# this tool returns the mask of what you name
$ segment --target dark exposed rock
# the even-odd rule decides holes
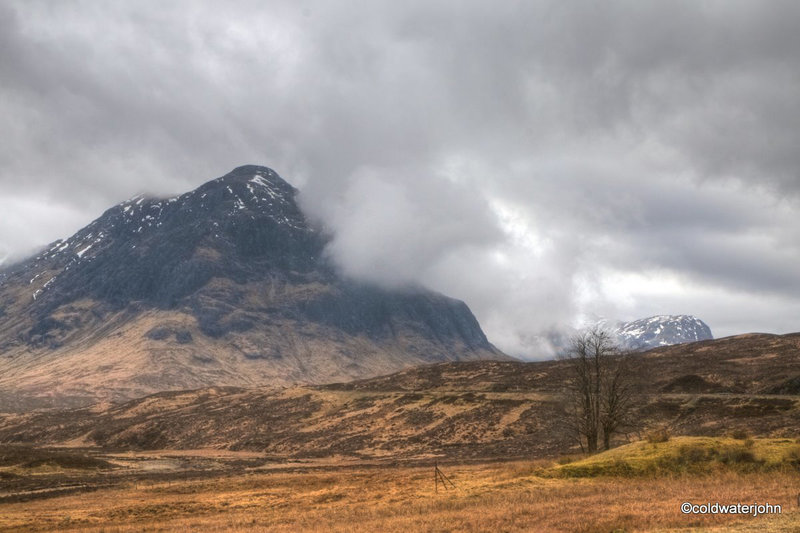
[[[447,341],[456,339],[471,347],[490,347],[485,336],[465,304],[419,288],[396,292],[340,280],[322,253],[327,241],[322,232],[310,226],[295,203],[296,190],[266,167],[244,166],[185,195],[166,200],[139,198],[117,205],[74,236],[14,270],[34,273],[45,264],[65,267],[37,297],[33,311],[40,317],[29,333],[37,336],[64,325],[47,316],[55,309],[81,298],[91,297],[120,307],[136,301],[163,308],[173,308],[188,304],[205,334],[216,337],[253,328],[252,318],[224,319],[240,304],[237,292],[225,290],[221,301],[210,303],[196,299],[198,294],[211,294],[203,288],[217,275],[240,284],[250,281],[278,281],[286,285],[319,282],[330,285],[333,289],[277,308],[278,312],[296,319],[307,319],[354,334],[364,334],[374,338],[392,337],[394,321],[404,322],[421,335]]]

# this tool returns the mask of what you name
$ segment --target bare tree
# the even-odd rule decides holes
[[[600,328],[593,328],[579,333],[572,338],[568,349],[564,356],[571,368],[568,390],[567,405],[568,423],[582,450],[592,453],[597,451],[601,440],[603,449],[609,450],[612,436],[627,422],[632,406],[632,396],[628,356],[620,351],[611,334]]]

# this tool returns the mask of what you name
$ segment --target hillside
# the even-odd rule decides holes
[[[158,394],[119,405],[99,405],[91,408],[4,416],[0,422],[0,442],[93,446],[109,449],[175,449],[216,448],[258,451],[279,458],[347,456],[361,459],[444,456],[466,459],[548,456],[566,452],[573,445],[564,430],[560,396],[569,368],[563,360],[533,363],[481,361],[442,363],[420,367],[382,377],[333,385],[267,389],[216,388]],[[718,436],[738,428],[762,437],[796,437],[800,421],[800,335],[766,335],[754,334],[656,349],[636,356],[634,384],[638,394],[635,419],[640,423],[627,431],[633,440],[653,426],[668,426],[673,434]]]
[[[115,206],[67,240],[55,242],[40,254],[0,272],[0,402],[0,411],[51,405],[85,405],[101,399],[125,400],[160,391],[211,386],[252,386],[331,382],[384,374],[414,365],[450,360],[510,359],[491,345],[465,303],[418,287],[391,291],[342,278],[324,254],[329,236],[309,222],[296,203],[298,191],[267,167],[245,166],[185,194],[166,199],[139,196]]]

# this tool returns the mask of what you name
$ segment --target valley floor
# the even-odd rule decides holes
[[[208,458],[196,453],[193,457],[137,457],[143,469],[151,468],[154,473],[140,477],[112,478],[98,472],[90,491],[16,502],[0,481],[0,531],[87,531],[96,532],[169,531],[344,532],[369,531],[401,532],[556,531],[591,532],[627,531],[800,531],[800,511],[797,504],[800,475],[784,472],[650,478],[619,478],[607,477],[575,479],[540,477],[541,468],[553,463],[523,462],[442,465],[442,470],[454,481],[456,489],[434,491],[433,465],[284,465],[280,471],[254,465],[249,457]],[[681,503],[686,502],[769,503],[782,505],[782,514],[753,517],[684,515],[680,511]],[[169,471],[170,465],[199,460],[224,462],[235,467],[204,471]],[[43,479],[56,473],[41,471]],[[93,481],[83,478],[84,489]],[[156,472],[159,463],[165,470]]]

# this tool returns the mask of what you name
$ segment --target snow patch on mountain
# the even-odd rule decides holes
[[[140,194],[120,203],[106,211],[102,216],[67,239],[56,241],[32,260],[32,267],[40,272],[55,269],[69,269],[94,260],[120,242],[126,242],[129,249],[135,249],[141,239],[161,237],[168,239],[166,232],[191,220],[196,224],[198,219],[205,225],[209,234],[219,239],[220,224],[226,227],[245,223],[240,219],[254,220],[267,218],[293,232],[314,232],[296,206],[294,198],[297,191],[270,169],[251,165],[236,169],[230,174],[214,180],[195,190],[169,198],[155,198]],[[34,285],[31,296],[34,300],[54,284],[38,286],[33,278],[29,284]]]
[[[714,339],[712,333],[708,325],[698,318],[688,315],[660,315],[627,322],[622,322],[611,328],[612,333],[616,336],[621,346],[628,349],[641,350],[670,345]]]

